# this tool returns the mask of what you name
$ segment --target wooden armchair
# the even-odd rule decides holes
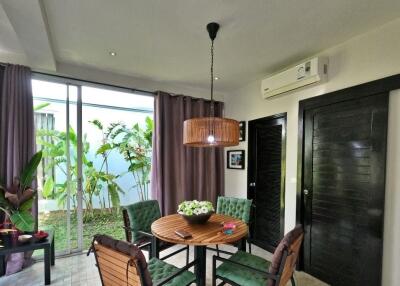
[[[195,275],[187,270],[195,265],[196,261],[192,262],[180,269],[163,261],[156,258],[152,258],[147,262],[140,248],[133,244],[124,241],[116,240],[109,236],[103,235],[96,235],[93,240],[91,248],[88,253],[94,252],[99,273],[101,280],[103,286],[125,285],[132,286],[159,286],[167,284],[170,286],[182,286],[189,285],[195,281]]]
[[[213,256],[213,286],[215,286],[217,279],[223,280],[220,285],[228,284],[237,286],[241,285],[245,286],[249,285],[256,286],[285,286],[288,281],[291,280],[292,285],[295,286],[295,281],[293,276],[304,235],[302,226],[298,225],[284,237],[276,249],[274,253],[272,261],[270,262],[260,257],[241,251],[239,251],[230,257],[229,259]],[[216,260],[224,262],[218,267],[216,267]]]

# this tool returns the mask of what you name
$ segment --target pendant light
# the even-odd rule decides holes
[[[200,147],[222,147],[235,146],[239,144],[239,122],[235,120],[221,117],[215,117],[213,92],[214,84],[214,41],[215,38],[219,29],[219,23],[208,23],[207,28],[211,41],[211,92],[210,113],[209,117],[192,118],[184,121],[183,136],[183,142],[185,146]]]

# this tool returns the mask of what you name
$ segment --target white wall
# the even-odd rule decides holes
[[[260,79],[253,82],[239,90],[230,97],[225,97],[227,116],[239,120],[251,120],[287,111],[286,189],[285,232],[289,231],[295,225],[296,205],[297,146],[298,126],[298,106],[299,100],[312,97],[388,76],[400,73],[400,18],[372,31],[354,38],[346,42],[322,52],[321,55],[329,56],[329,82],[307,88],[270,100],[261,99]],[[390,99],[390,109],[388,153],[388,165],[384,241],[383,285],[398,285],[400,278],[399,266],[400,246],[400,181],[399,177],[400,167],[400,118],[400,92],[392,92]],[[229,196],[246,197],[247,172],[243,171],[226,169],[225,174],[225,194]],[[247,141],[232,149],[247,149]]]

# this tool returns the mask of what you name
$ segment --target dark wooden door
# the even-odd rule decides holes
[[[386,93],[325,105],[306,110],[304,116],[303,194],[305,235],[304,248],[304,268],[306,272],[332,285],[381,285],[383,218],[384,206],[388,96]]]
[[[253,211],[251,225],[251,238],[254,244],[273,252],[284,234],[284,200],[285,178],[285,159],[286,137],[286,114],[280,114],[278,115],[249,121],[249,135],[248,180],[248,198],[253,199]]]

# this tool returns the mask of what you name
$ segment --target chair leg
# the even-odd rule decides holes
[[[296,286],[296,282],[294,276],[294,272],[291,278],[291,282],[292,286]]]
[[[213,257],[212,270],[212,286],[216,286],[216,261],[215,257]],[[218,245],[217,246],[218,248]]]
[[[249,248],[249,252],[251,255],[252,251],[251,242],[248,242]]]
[[[190,264],[189,263],[189,251],[190,249],[188,244],[186,251],[186,265]]]
[[[220,246],[216,245],[216,249],[217,251],[216,250],[217,253],[218,258],[220,256],[219,247]]]

